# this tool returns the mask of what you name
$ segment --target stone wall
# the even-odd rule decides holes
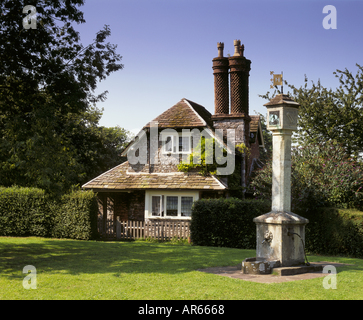
[[[235,140],[236,144],[245,143],[249,140],[246,138],[246,134],[248,134],[248,129],[244,118],[238,118],[226,117],[218,119],[215,117],[214,116],[214,120],[213,124],[215,129],[223,129],[223,137],[226,142],[227,134],[227,129],[234,129],[235,131]]]

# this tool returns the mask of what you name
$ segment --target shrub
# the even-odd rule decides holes
[[[363,213],[359,211],[354,211],[345,209],[329,208],[318,208],[314,210],[309,210],[304,213],[304,216],[309,219],[309,223],[306,226],[306,249],[313,253],[332,255],[346,255],[359,258],[363,258]]]
[[[48,199],[43,190],[35,188],[25,188],[14,187],[10,188],[0,188],[0,235],[7,236],[27,236],[31,235],[36,236],[41,236],[45,237],[50,235],[50,231],[52,223],[52,217],[47,207]]]
[[[52,236],[58,238],[66,238],[88,240],[96,237],[97,229],[97,214],[98,210],[97,201],[95,195],[92,191],[82,191],[80,190],[69,194],[64,195],[61,199],[59,208],[54,208],[55,213],[54,220],[54,225],[52,233]]]
[[[193,206],[192,216],[190,230],[191,228],[191,236],[193,244],[205,246],[219,246],[237,248],[256,248],[256,226],[252,218],[268,212],[270,208],[270,204],[263,201],[253,200],[242,200],[234,198],[227,199],[221,198],[219,199],[202,199],[195,202]]]
[[[271,201],[272,197],[272,161],[271,159],[266,162],[262,169],[256,169],[253,173],[253,177],[249,185],[248,190],[256,199],[261,199]]]
[[[0,188],[0,236],[33,236],[66,238],[79,239],[90,239],[97,236],[97,201],[94,193],[90,191],[85,192],[81,191],[76,191],[66,195],[59,199],[51,198],[43,190],[35,188],[25,188],[14,187],[10,188]]]

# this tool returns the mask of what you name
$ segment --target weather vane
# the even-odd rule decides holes
[[[282,74],[274,74],[274,71],[270,71],[270,75],[274,75],[273,76],[270,80],[271,80],[273,84],[269,86],[271,87],[269,88],[273,88],[278,85],[281,85],[281,92],[283,95],[283,72],[280,73]]]

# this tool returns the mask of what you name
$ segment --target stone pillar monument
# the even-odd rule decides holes
[[[297,120],[299,104],[295,102],[287,95],[279,94],[265,105],[268,111],[267,127],[273,134],[273,154],[272,177],[272,207],[271,212],[258,217],[253,220],[256,224],[257,230],[257,240],[256,252],[258,257],[268,260],[280,261],[281,267],[295,266],[304,264],[305,258],[304,250],[305,236],[305,226],[309,220],[291,212],[291,138],[293,130],[297,130]]]
[[[291,140],[292,132],[297,129],[297,120],[299,104],[295,102],[287,95],[279,94],[265,105],[268,111],[267,122],[267,127],[273,134],[273,153],[272,176],[272,207],[270,212],[253,219],[256,224],[256,257],[245,259],[242,263],[242,272],[247,273],[262,274],[271,273],[272,269],[279,270],[281,275],[303,273],[307,272],[318,271],[320,267],[312,266],[308,263],[304,267],[305,261],[305,254],[304,250],[305,238],[305,226],[309,221],[305,218],[291,212]]]
[[[291,212],[291,141],[292,131],[297,129],[297,118],[299,105],[286,95],[280,94],[265,105],[268,110],[267,129],[273,132],[273,143],[272,194],[272,212]]]

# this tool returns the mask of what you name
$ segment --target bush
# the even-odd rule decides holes
[[[304,216],[309,219],[309,223],[306,226],[306,248],[309,252],[330,255],[346,255],[359,258],[363,258],[363,213],[359,211],[333,208],[317,208],[319,209],[305,211]]]
[[[255,200],[242,200],[234,198],[227,199],[221,198],[219,199],[202,199],[195,202],[193,206],[191,224],[190,228],[193,244],[204,246],[221,246],[225,247],[250,249],[256,247],[256,227],[253,218],[270,211],[270,204],[263,201]]]
[[[0,235],[7,236],[29,236],[29,235],[46,237],[50,235],[50,231],[52,223],[52,218],[50,213],[47,209],[47,198],[43,190],[34,188],[25,188],[13,187],[11,188],[0,188]]]
[[[97,214],[98,210],[97,201],[95,195],[92,191],[82,191],[81,190],[65,195],[61,198],[59,208],[54,208],[55,213],[54,218],[54,225],[52,233],[52,236],[58,238],[62,238],[81,239],[86,240],[95,238],[97,233]]]
[[[81,191],[77,191],[66,195],[59,199],[55,199],[48,196],[43,190],[35,188],[25,188],[13,187],[11,188],[0,188],[0,236],[32,236],[83,239],[87,240],[96,237],[97,225],[97,201],[94,193],[90,191],[85,192]]]

